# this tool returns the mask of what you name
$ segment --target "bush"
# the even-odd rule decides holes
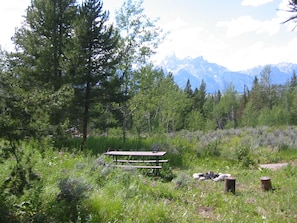
[[[65,200],[70,202],[74,201],[78,201],[82,200],[85,196],[87,191],[91,189],[92,188],[81,181],[81,180],[73,178],[65,178],[61,180],[60,180],[58,184],[60,191],[59,195],[58,196],[58,200]]]
[[[248,167],[255,164],[255,162],[251,159],[250,154],[250,148],[246,146],[242,146],[235,149],[234,157],[235,161],[239,163],[244,167]]]
[[[85,182],[80,179],[72,178],[63,178],[58,182],[58,186],[60,190],[60,192],[57,197],[55,201],[51,204],[49,209],[47,213],[48,221],[52,221],[53,220],[57,222],[69,222],[69,220],[72,222],[84,221],[87,217],[87,212],[82,199],[86,198],[86,193],[92,188],[85,183]]]
[[[165,165],[164,163],[160,172],[160,175],[163,180],[164,178],[164,180],[169,182],[170,181],[175,177],[173,172],[169,164],[167,163],[165,163]]]
[[[190,183],[192,182],[190,177],[186,174],[185,173],[181,173],[181,175],[180,173],[174,181],[176,187],[179,188],[183,188],[189,186]]]
[[[218,142],[216,141],[209,143],[206,148],[202,149],[202,150],[200,154],[203,157],[219,157],[221,154],[220,149],[218,145]]]

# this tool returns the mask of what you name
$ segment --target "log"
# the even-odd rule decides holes
[[[231,192],[231,193],[235,194],[235,190],[236,178],[232,177],[227,177],[225,180],[225,193]]]
[[[272,190],[272,186],[270,177],[265,176],[260,178],[261,182],[261,186],[262,190],[267,191]]]

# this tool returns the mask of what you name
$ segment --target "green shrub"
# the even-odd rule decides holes
[[[162,169],[160,171],[160,177],[166,181],[168,182],[172,180],[175,176],[169,164],[168,163],[164,163],[166,164],[163,164]]]
[[[240,163],[241,166],[246,167],[252,166],[256,163],[251,159],[250,152],[250,148],[246,146],[241,146],[236,148],[234,154],[234,158],[236,162]]]
[[[60,180],[58,184],[59,191],[56,198],[46,204],[43,208],[47,210],[43,214],[47,222],[81,222],[81,221],[85,222],[88,217],[88,212],[84,203],[84,200],[87,199],[87,192],[89,192],[91,188],[83,179],[73,178],[69,178],[67,177]]]
[[[177,188],[181,188],[189,186],[189,185],[192,181],[192,180],[189,175],[185,174],[186,173],[182,173],[178,175],[177,178],[174,179],[174,183],[176,187]]]
[[[206,148],[203,148],[200,153],[202,157],[219,157],[221,155],[221,151],[220,150],[218,141],[214,141],[214,142],[209,143]]]
[[[16,216],[14,216],[13,210],[13,204],[11,204],[7,198],[6,194],[3,193],[5,192],[1,190],[0,193],[0,222],[17,222]]]
[[[58,186],[60,190],[60,192],[58,196],[58,200],[65,200],[70,202],[75,201],[79,201],[86,197],[86,192],[90,190],[92,188],[81,180],[80,179],[70,178],[63,178],[58,182]]]
[[[183,164],[183,153],[182,149],[174,148],[170,148],[167,153],[166,156],[170,163],[170,166],[175,167],[181,167],[185,166]]]

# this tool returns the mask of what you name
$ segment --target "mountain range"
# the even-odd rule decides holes
[[[244,92],[244,87],[251,89],[255,76],[259,77],[265,66],[258,66],[247,70],[239,71],[232,71],[218,64],[209,62],[202,57],[180,59],[173,55],[165,58],[160,65],[164,70],[173,74],[174,80],[180,88],[184,89],[188,80],[189,80],[193,90],[200,87],[202,80],[206,83],[206,93],[214,93],[219,90],[223,92],[232,84],[237,92],[240,93]],[[297,71],[297,64],[287,63],[281,63],[279,64],[270,64],[271,73],[270,74],[270,78],[271,84],[276,84],[285,85],[291,78],[294,71]]]

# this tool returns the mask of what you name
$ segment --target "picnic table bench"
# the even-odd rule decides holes
[[[156,151],[158,152],[150,151],[109,151],[104,154],[114,157],[113,158],[113,162],[116,164],[111,166],[118,167],[127,167],[141,169],[154,169],[158,170],[162,168],[162,164],[168,162],[168,160],[164,159],[159,159],[164,156],[165,156],[166,152],[164,151]]]

